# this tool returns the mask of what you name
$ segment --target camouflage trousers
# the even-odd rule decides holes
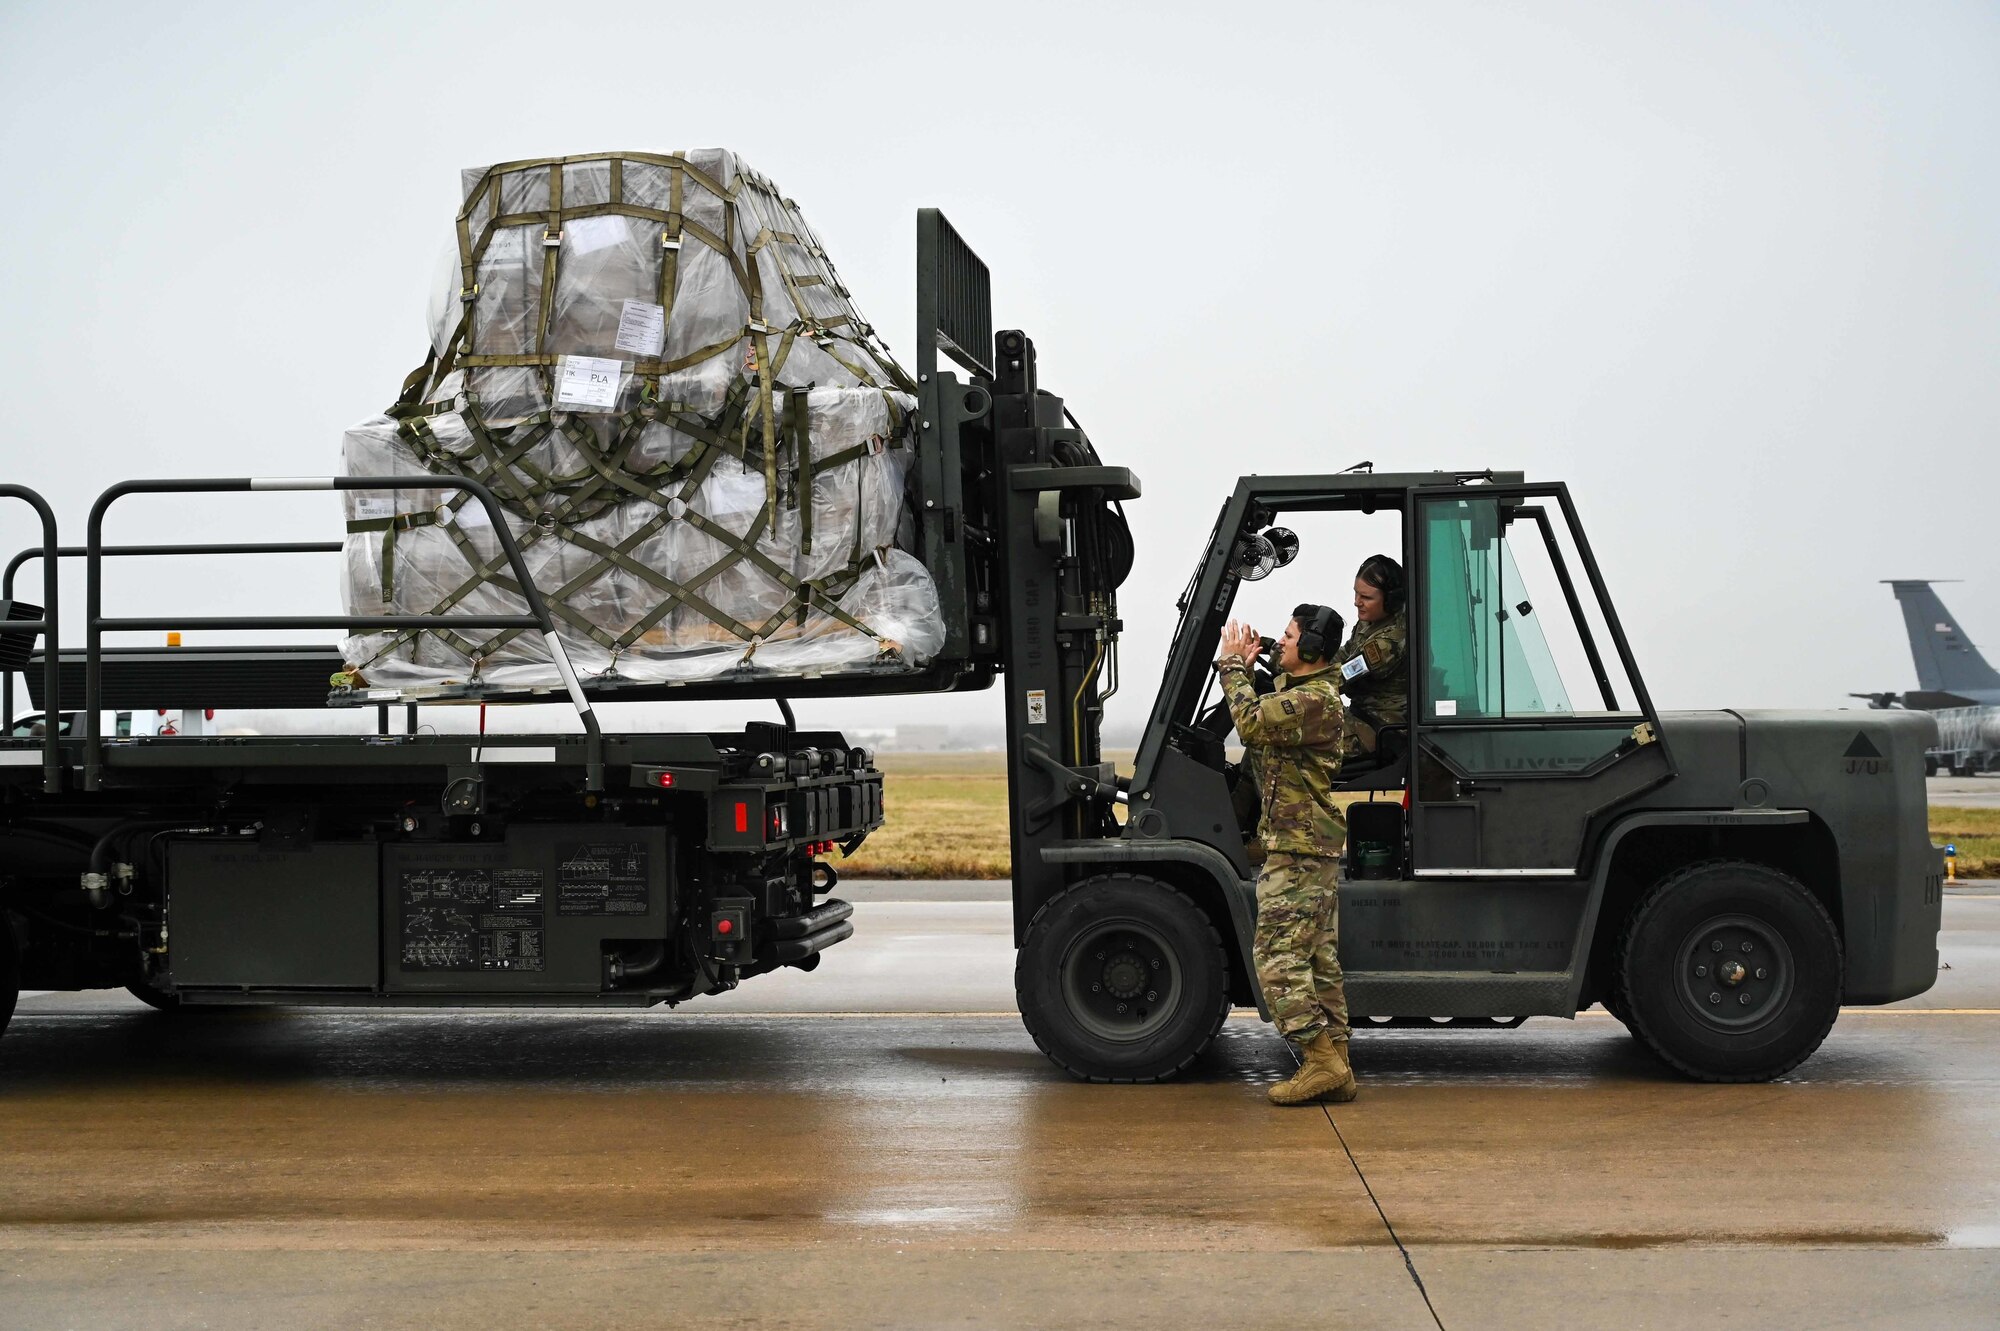
[[[1264,861],[1257,886],[1258,915],[1253,944],[1253,957],[1261,987],[1279,1033],[1289,1040],[1306,1044],[1323,1028],[1337,1041],[1349,1036],[1348,1013],[1338,953],[1337,858],[1271,852]]]

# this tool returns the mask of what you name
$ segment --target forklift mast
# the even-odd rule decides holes
[[[1120,502],[1140,496],[1139,482],[1126,467],[1106,467],[1060,398],[1039,388],[1034,342],[1020,330],[991,331],[990,284],[987,269],[935,208],[919,212],[918,276],[920,421],[922,466],[921,544],[948,616],[945,654],[990,655],[1005,677],[1013,896],[1017,944],[1038,908],[1065,885],[1067,870],[1042,854],[1059,843],[1120,835],[1112,808],[1120,788],[1100,749],[1103,702],[1116,691],[1119,620],[1115,593],[1132,568],[1133,547]],[[969,373],[965,382],[939,365],[940,352]]]

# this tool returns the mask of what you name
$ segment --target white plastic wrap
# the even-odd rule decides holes
[[[434,369],[397,407],[346,432],[342,470],[351,475],[449,474],[481,479],[493,489],[579,674],[642,682],[689,681],[749,670],[782,674],[919,667],[942,647],[943,624],[930,574],[897,541],[913,447],[911,384],[862,320],[795,207],[725,151],[663,157],[607,157],[469,171],[455,257],[431,306]],[[426,488],[347,494],[347,603],[351,613],[520,613],[523,607],[483,507],[459,490]],[[558,683],[546,646],[536,632],[468,629],[356,635],[345,651],[368,685],[406,688],[467,683],[517,690]],[[561,172],[561,213],[551,213],[551,177]]]

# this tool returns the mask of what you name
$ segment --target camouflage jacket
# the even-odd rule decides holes
[[[1222,668],[1222,681],[1232,719],[1245,746],[1263,804],[1258,833],[1266,851],[1328,857],[1339,853],[1345,838],[1344,820],[1332,797],[1341,764],[1342,706],[1336,686],[1338,675],[1330,668],[1303,677],[1277,676],[1273,693],[1258,696],[1246,668],[1232,660]]]
[[[1332,664],[1339,669],[1342,690],[1349,696],[1351,706],[1378,724],[1398,724],[1408,720],[1409,674],[1407,656],[1407,621],[1402,609],[1384,619],[1370,623],[1358,623],[1345,644],[1333,655]]]

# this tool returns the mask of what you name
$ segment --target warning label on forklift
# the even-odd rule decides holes
[[[649,908],[649,850],[644,842],[557,843],[557,912],[562,916],[618,916],[646,914]]]
[[[406,971],[541,971],[544,965],[544,876],[539,870],[522,868],[428,867],[405,870],[400,877],[401,968]]]

